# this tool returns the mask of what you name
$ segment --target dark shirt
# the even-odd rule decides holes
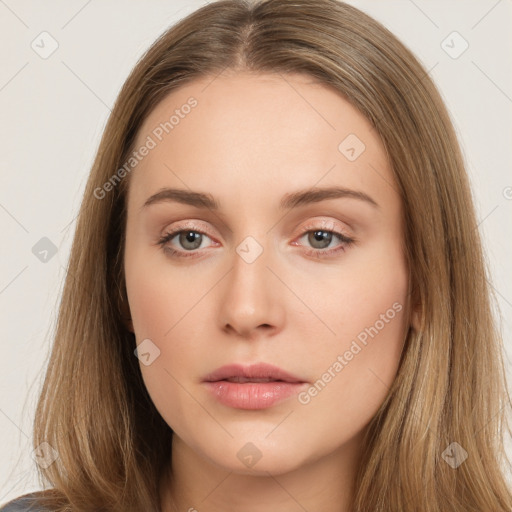
[[[37,496],[40,493],[30,493],[17,498],[7,503],[1,508],[0,507],[0,512],[48,512],[48,509],[42,507],[38,505],[38,501]]]

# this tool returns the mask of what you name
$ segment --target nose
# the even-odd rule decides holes
[[[233,267],[224,280],[220,300],[219,320],[221,329],[230,334],[234,334],[247,339],[253,339],[263,336],[271,336],[282,330],[285,319],[285,300],[283,286],[276,277],[274,272],[269,269],[272,265],[272,259],[269,250],[264,250],[253,260],[255,254],[248,256],[250,252],[256,250],[255,246],[241,244],[233,256]]]

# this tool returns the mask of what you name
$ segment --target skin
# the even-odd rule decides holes
[[[125,270],[131,322],[138,343],[149,338],[161,353],[150,365],[140,365],[145,384],[157,409],[173,431],[172,475],[161,478],[163,511],[235,512],[322,510],[326,512],[349,512],[364,430],[384,400],[395,377],[406,333],[412,320],[408,318],[408,272],[402,245],[401,204],[382,142],[370,123],[339,94],[303,75],[259,75],[243,72],[226,72],[219,76],[197,80],[171,93],[149,114],[137,136],[136,147],[142,145],[151,131],[193,96],[199,103],[138,165],[130,176],[125,254]],[[374,325],[395,303],[401,307],[350,361],[305,405],[295,395],[262,411],[235,409],[219,403],[202,385],[204,376],[226,363],[270,362],[312,384],[322,377],[364,329]],[[296,190],[337,186],[367,193],[379,206],[352,197],[334,198],[279,211],[281,197]],[[143,207],[148,198],[165,187],[210,193],[220,204],[219,212],[166,200]],[[177,228],[206,232],[197,250],[177,235],[166,244],[181,253],[194,252],[200,257],[171,257],[157,242],[165,234]],[[337,147],[350,134],[356,134],[366,149],[352,162]],[[235,251],[248,235],[255,239],[264,251],[250,264]],[[307,233],[325,229],[339,232],[356,241],[347,246],[335,236],[323,244]],[[251,468],[236,456],[247,443],[252,443],[262,456]],[[340,249],[323,258],[308,253]]]

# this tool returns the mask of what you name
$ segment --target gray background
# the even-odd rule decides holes
[[[0,227],[2,235],[0,266],[0,296],[2,355],[0,362],[0,503],[38,487],[30,440],[35,403],[46,365],[76,217],[85,182],[105,123],[121,86],[141,53],[171,24],[206,3],[198,0],[147,1],[95,0],[47,1],[41,4],[24,0],[0,0],[0,30],[4,41],[1,46],[0,93],[2,151],[0,155]],[[413,0],[377,1],[349,1],[386,25],[418,56],[440,89],[457,130],[472,182],[480,225],[492,274],[505,342],[507,372],[511,374],[512,239],[510,235],[512,202],[511,147],[512,117],[511,0]],[[39,55],[50,50],[53,39],[59,46],[47,59]],[[40,252],[50,247],[44,236],[55,246],[56,254]],[[464,47],[464,40],[470,45],[464,53],[454,58]],[[51,36],[39,35],[46,30]]]

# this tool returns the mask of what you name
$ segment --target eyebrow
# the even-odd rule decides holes
[[[330,187],[320,188],[316,187],[311,189],[301,190],[284,195],[279,206],[281,210],[294,208],[330,199],[347,198],[357,199],[365,202],[376,208],[380,208],[377,202],[364,192],[349,189],[341,187]],[[153,204],[158,203],[172,201],[200,208],[218,211],[220,208],[220,204],[211,194],[182,189],[164,188],[151,196],[147,199],[142,208],[145,208]]]

